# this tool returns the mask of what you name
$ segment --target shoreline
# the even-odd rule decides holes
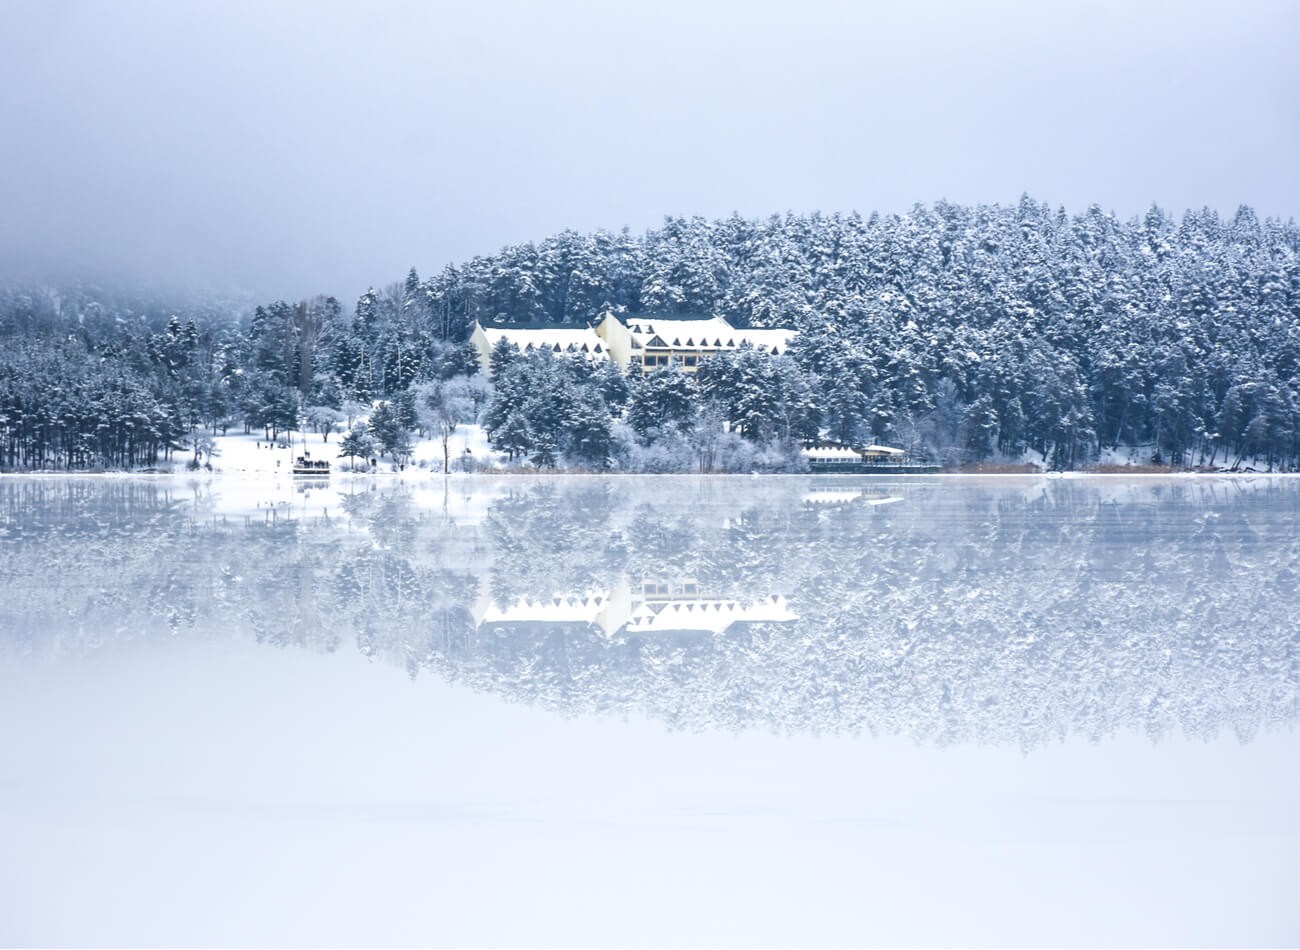
[[[396,480],[417,479],[428,482],[438,479],[465,481],[500,479],[575,478],[700,479],[804,478],[820,480],[869,479],[1070,479],[1086,478],[1109,479],[1291,478],[1300,477],[1300,472],[1178,471],[1161,472],[1143,471],[946,472],[912,473],[709,472],[645,473],[619,471],[515,470],[500,469],[445,473],[414,468],[409,471],[375,472],[334,472],[312,475],[295,475],[287,472],[245,471],[120,471],[86,472],[49,470],[24,472],[0,472],[0,479],[51,478],[84,479],[175,479],[277,482],[283,479],[289,483],[323,487],[322,483],[341,479],[356,480]]]
[[[167,462],[137,469],[78,471],[58,470],[0,471],[0,478],[185,478],[202,481],[218,479],[239,482],[320,484],[328,479],[451,479],[456,481],[489,478],[649,478],[653,479],[744,478],[878,479],[1065,478],[1177,479],[1192,477],[1231,478],[1272,478],[1300,474],[1292,472],[1168,469],[1150,465],[1141,446],[1108,452],[1090,468],[1073,471],[1034,470],[1039,463],[1032,461],[979,462],[964,470],[916,472],[892,471],[854,472],[681,472],[661,473],[554,468],[540,469],[511,465],[505,455],[492,448],[479,424],[464,424],[449,436],[447,450],[454,471],[443,474],[444,449],[440,438],[416,438],[404,468],[386,459],[374,468],[356,471],[343,467],[338,452],[339,438],[328,439],[317,432],[294,432],[292,440],[268,440],[262,432],[238,432],[212,436],[213,453],[201,455],[205,463],[190,469],[192,448],[182,448]],[[301,455],[329,460],[335,468],[327,473],[294,475],[290,470],[294,458]]]

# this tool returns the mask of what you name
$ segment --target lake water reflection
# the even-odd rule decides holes
[[[0,766],[0,848],[20,859],[0,872],[0,942],[819,944],[850,943],[1287,943],[1300,939],[1293,854],[1300,841],[1300,633],[1300,483],[1284,478],[877,479],[865,478],[582,478],[250,484],[215,479],[0,479],[0,656],[5,764]]]

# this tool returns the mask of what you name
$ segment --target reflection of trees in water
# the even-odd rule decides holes
[[[1227,728],[1246,738],[1267,720],[1293,721],[1297,711],[1296,609],[1290,597],[1299,560],[1296,489],[1276,483],[1121,484],[1035,481],[1026,485],[907,486],[907,502],[878,510],[859,503],[823,511],[802,504],[798,489],[774,491],[747,507],[741,496],[702,502],[694,489],[644,502],[635,493],[586,495],[583,488],[552,492],[534,507],[525,494],[493,512],[497,570],[534,595],[595,588],[621,563],[632,576],[691,576],[727,595],[787,592],[801,623],[739,625],[720,637],[696,634],[606,637],[597,628],[576,624],[493,624],[447,652],[435,651],[426,664],[450,678],[566,712],[643,711],[683,728],[717,725],[901,733],[933,741],[1015,741],[1031,745],[1071,733],[1099,737],[1133,726],[1158,736],[1174,728],[1205,735]],[[557,531],[563,512],[598,511],[607,517]]]
[[[608,586],[621,572],[627,556],[623,535],[614,526],[618,492],[613,482],[603,481],[593,484],[588,480],[580,491],[567,490],[552,481],[511,491],[492,505],[486,523],[491,540],[494,566],[491,572],[491,595],[497,603],[506,603],[526,594],[549,597],[558,592],[587,590],[594,586]]]
[[[184,576],[187,567],[199,563],[204,552],[188,550],[184,512],[193,494],[189,488],[175,482],[49,478],[22,478],[0,482],[0,590],[0,626],[11,638],[38,647],[42,640],[75,636],[90,642],[118,636],[158,603],[160,591],[175,590],[179,616],[196,616],[195,596]]]
[[[1265,723],[1294,722],[1300,709],[1297,586],[1300,563],[1300,487],[1281,480],[902,482],[891,487],[904,501],[872,508],[864,499],[828,506],[806,502],[807,479],[522,480],[483,484],[493,499],[480,522],[467,524],[403,491],[359,494],[345,501],[345,518],[221,519],[208,499],[164,483],[35,481],[0,485],[5,551],[0,621],[29,650],[91,642],[107,616],[118,635],[238,627],[269,643],[329,651],[350,642],[365,654],[564,713],[643,712],[679,728],[729,727],[900,734],[935,742],[1014,742],[1030,746],[1070,734],[1101,738],[1123,728],[1249,737]],[[799,622],[736,624],[723,635],[687,632],[608,636],[597,627],[576,623],[489,623],[475,630],[470,611],[483,586],[499,601],[603,588],[641,577],[689,578],[716,595],[742,599],[786,594]]]
[[[217,516],[208,489],[178,490],[171,480],[83,482],[68,489],[66,481],[31,482],[0,484],[6,554],[0,582],[0,625],[22,649],[49,651],[112,640],[191,631],[248,631],[260,642],[329,651],[354,641],[363,652],[403,653],[388,643],[415,644],[409,631],[439,623],[463,636],[470,619],[465,607],[476,595],[478,580],[465,568],[446,567],[439,557],[438,537],[431,518],[413,513],[408,496],[378,496],[353,506],[351,518],[296,517],[273,507],[245,516]]]
[[[1100,737],[1128,724],[1159,734],[1175,726],[1203,734],[1227,725],[1246,735],[1265,720],[1294,718],[1297,711],[1297,610],[1292,599],[1281,595],[1299,561],[1296,489],[1261,486],[1236,503],[1217,507],[1212,486],[1156,487],[1114,500],[1094,483],[1064,482],[1024,505],[1008,493],[985,491],[978,509],[939,494],[929,497],[926,516],[912,510],[890,511],[889,538],[874,545],[844,546],[844,557],[820,559],[823,569],[798,600],[808,626],[823,629],[814,654],[791,657],[788,666],[804,671],[806,692],[840,709],[844,725],[920,734],[944,741],[1010,738],[1041,740],[1071,732]],[[800,704],[772,713],[782,724],[797,725],[802,714]],[[778,639],[770,649],[789,652]]]

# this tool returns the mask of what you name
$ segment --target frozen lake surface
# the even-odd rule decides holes
[[[187,945],[936,945],[1272,945],[1300,943],[1300,480],[1283,478],[1085,479],[522,478],[317,483],[227,480],[0,478],[0,944]]]

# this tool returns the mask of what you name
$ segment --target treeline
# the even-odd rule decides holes
[[[809,375],[789,356],[774,357],[747,346],[706,359],[692,376],[677,366],[664,367],[643,378],[625,378],[612,362],[590,360],[578,353],[555,354],[546,349],[524,352],[503,339],[492,351],[491,374],[494,385],[481,420],[492,444],[513,458],[525,458],[538,467],[568,466],[589,469],[611,468],[642,473],[796,471],[806,466],[799,452],[800,441],[818,437],[820,414],[815,404]]]
[[[672,219],[643,235],[569,232],[450,267],[423,281],[413,269],[404,281],[363,295],[352,309],[331,298],[250,308],[207,303],[184,307],[128,304],[92,290],[65,292],[0,291],[0,424],[8,447],[5,466],[118,464],[94,447],[104,411],[67,421],[42,375],[88,363],[156,403],[143,455],[194,442],[185,434],[237,424],[274,433],[305,424],[348,427],[377,401],[408,405],[420,386],[471,374],[475,363],[466,342],[475,321],[496,325],[585,324],[609,310],[622,313],[716,313],[741,326],[791,326],[801,331],[788,357],[762,368],[723,360],[691,380],[676,376],[621,391],[602,372],[526,357],[498,387],[484,422],[501,449],[537,463],[670,469],[731,456],[747,466],[763,455],[778,467],[799,437],[897,444],[953,464],[1034,454],[1058,469],[1085,465],[1112,447],[1136,446],[1154,463],[1295,469],[1300,455],[1300,228],[1241,209],[1227,221],[1208,209],[1173,217],[1157,208],[1126,222],[1095,207],[1072,216],[1026,197],[1014,206],[919,205],[906,215],[790,215],[763,220]],[[402,412],[409,423],[420,425],[420,412]]]
[[[50,348],[25,342],[6,350],[5,366],[0,371],[0,463],[4,468],[81,469],[96,466],[131,468],[154,464],[178,445],[185,431],[181,417],[158,397],[151,386],[127,367],[107,364],[74,347]]]
[[[922,449],[950,463],[1037,453],[1053,467],[1077,467],[1115,446],[1141,446],[1155,463],[1232,465],[1251,458],[1270,468],[1296,468],[1300,441],[1300,228],[1241,209],[1227,221],[1208,208],[1173,217],[1157,207],[1127,222],[1094,207],[1072,216],[1026,197],[1014,206],[919,205],[903,216],[819,215],[727,220],[673,219],[643,236],[567,233],[451,268],[421,285],[427,308],[459,334],[473,324],[582,323],[607,308],[629,312],[718,313],[740,326],[794,326],[803,334],[791,351],[809,388],[814,422],[826,435],[844,442],[882,441]]]
[[[376,415],[378,426],[363,447],[366,455],[378,445],[392,452],[410,444],[404,433],[433,423],[414,403],[422,385],[477,371],[475,354],[468,342],[440,339],[409,308],[411,298],[400,284],[384,294],[368,293],[350,313],[333,297],[255,306],[142,302],[91,287],[65,291],[0,288],[0,463],[7,469],[69,469],[128,468],[157,464],[182,448],[193,451],[192,464],[201,464],[214,436],[238,425],[271,439],[307,427],[327,434]],[[404,437],[390,435],[395,426]]]

